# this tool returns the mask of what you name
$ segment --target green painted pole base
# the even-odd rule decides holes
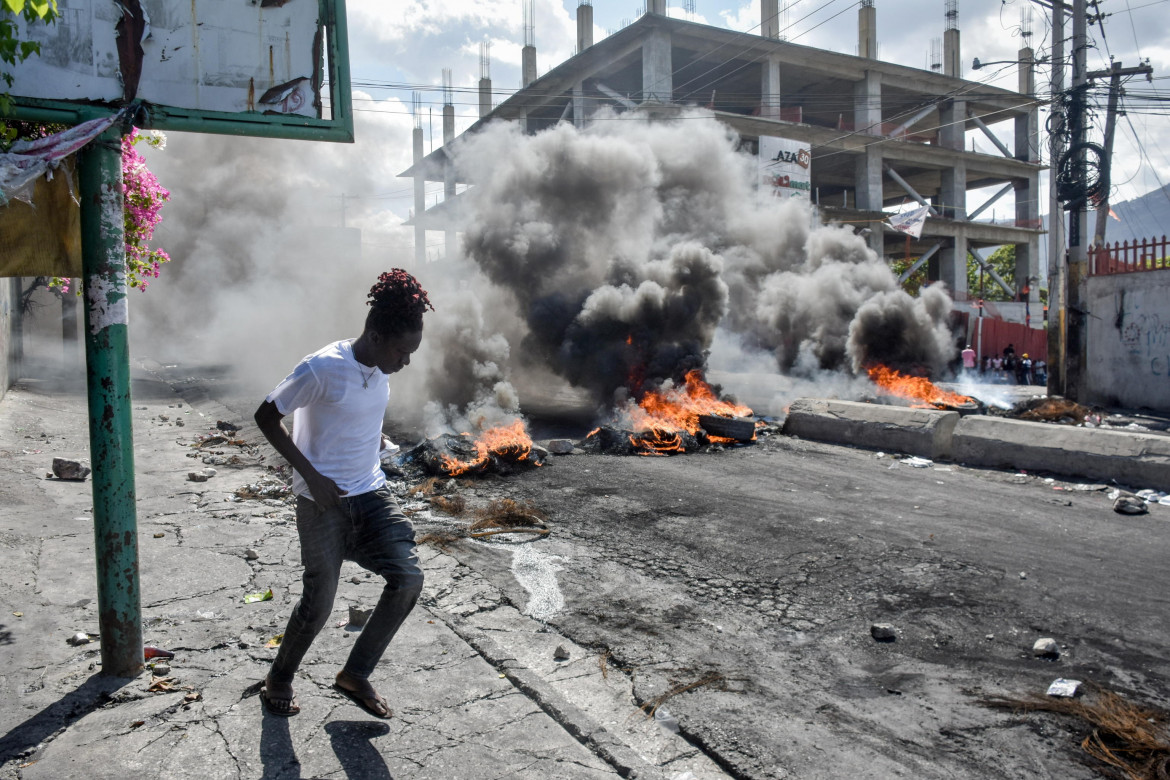
[[[125,262],[121,138],[113,127],[83,150],[80,163],[81,222],[85,307],[85,336],[97,582],[102,675],[112,677],[133,677],[144,669],[130,388]]]

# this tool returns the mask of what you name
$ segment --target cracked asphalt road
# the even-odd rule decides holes
[[[1017,717],[978,706],[981,694],[1042,692],[1056,676],[1093,681],[1150,704],[1167,706],[1166,554],[1170,548],[1170,509],[1135,518],[1115,515],[1103,493],[1044,478],[951,466],[916,470],[874,453],[774,436],[749,447],[676,458],[554,457],[547,467],[506,477],[459,481],[457,489],[473,507],[503,497],[532,502],[551,515],[552,534],[540,539],[506,537],[419,547],[428,575],[425,595],[374,677],[397,713],[391,722],[372,721],[329,687],[354,632],[345,626],[348,605],[372,605],[379,586],[356,567],[346,568],[334,618],[315,645],[298,684],[304,713],[290,720],[264,716],[255,693],[300,586],[296,537],[290,504],[278,498],[234,500],[236,488],[259,481],[275,459],[246,424],[243,446],[190,447],[221,418],[244,424],[250,409],[210,377],[187,377],[137,371],[133,395],[146,641],[177,652],[167,675],[112,683],[97,675],[97,646],[65,644],[76,631],[97,632],[88,485],[43,478],[51,457],[86,455],[84,390],[26,381],[0,402],[0,542],[5,551],[0,639],[8,662],[0,674],[0,778],[51,778],[83,771],[89,777],[640,778],[1035,777],[1086,778],[1098,776],[1079,754],[1079,726],[1048,716]],[[430,509],[402,488],[420,534],[466,523]],[[1063,646],[1056,662],[1032,657],[1032,642],[1051,635]],[[896,642],[875,643],[868,630],[877,621],[895,625]],[[218,472],[206,483],[188,482],[186,474],[211,464]],[[272,587],[274,600],[244,605],[242,596]],[[666,695],[657,722],[643,713]]]

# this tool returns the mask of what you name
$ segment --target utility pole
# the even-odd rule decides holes
[[[1092,245],[1096,247],[1103,246],[1110,207],[1109,200],[1109,184],[1111,180],[1111,171],[1112,155],[1119,98],[1121,93],[1121,77],[1126,76],[1144,74],[1149,78],[1152,74],[1152,68],[1147,62],[1135,67],[1123,68],[1120,62],[1113,62],[1109,71],[1095,71],[1088,74],[1088,79],[1110,77],[1110,86],[1104,135],[1102,169],[1105,185],[1100,201],[1096,206],[1096,224]]]
[[[1085,233],[1086,198],[1075,195],[1069,205],[1068,224],[1068,257],[1065,272],[1065,315],[1066,323],[1064,365],[1064,396],[1077,402],[1083,398],[1085,386],[1087,320],[1086,302],[1087,252]],[[1072,179],[1083,187],[1086,177],[1085,157],[1087,72],[1086,67],[1087,43],[1087,0],[1074,0],[1073,7],[1072,75],[1069,120],[1070,150],[1075,152],[1074,158],[1069,162],[1073,167]]]
[[[1050,89],[1051,103],[1049,119],[1049,242],[1048,246],[1049,310],[1057,316],[1048,318],[1048,356],[1049,369],[1047,390],[1050,395],[1064,395],[1065,300],[1064,215],[1058,196],[1057,177],[1057,165],[1063,154],[1064,126],[1064,114],[1061,102],[1064,90],[1064,3],[1052,3],[1052,42],[1051,46],[1052,64]]]

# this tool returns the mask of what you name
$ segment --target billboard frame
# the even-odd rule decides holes
[[[324,70],[329,88],[329,106],[332,118],[322,119],[297,115],[254,112],[225,112],[158,105],[139,100],[124,104],[41,99],[12,95],[12,108],[7,115],[0,116],[0,120],[58,123],[74,125],[93,118],[115,114],[129,107],[134,109],[129,123],[141,129],[347,143],[355,142],[354,132],[348,34],[345,0],[318,0],[320,22],[325,39],[322,53],[326,59]]]

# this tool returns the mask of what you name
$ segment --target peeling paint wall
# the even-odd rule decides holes
[[[1089,278],[1087,299],[1089,328],[1087,352],[1089,400],[1106,405],[1170,411],[1170,270],[1161,270]]]

